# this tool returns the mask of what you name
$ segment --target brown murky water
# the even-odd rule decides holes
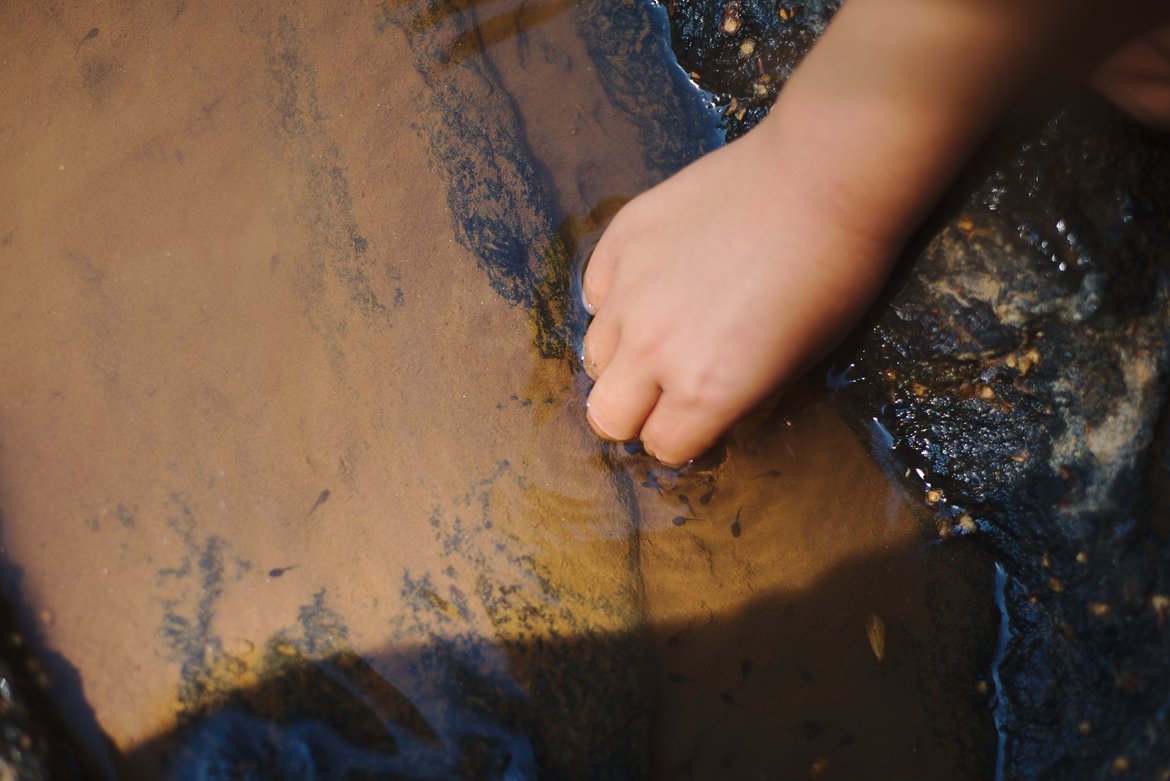
[[[7,4],[0,8],[0,84],[11,108],[0,119],[0,508],[10,596],[20,599],[76,730],[105,772],[129,778],[218,778],[251,749],[295,775],[297,751],[346,778],[796,778],[950,778],[985,776],[989,724],[976,686],[986,667],[988,577],[978,561],[954,546],[926,547],[924,510],[899,492],[827,405],[813,398],[793,401],[750,449],[732,447],[717,471],[677,477],[597,442],[582,423],[582,381],[569,356],[547,346],[540,306],[507,284],[527,272],[549,291],[560,220],[635,193],[666,173],[648,162],[647,106],[615,92],[591,38],[605,19],[587,4],[510,2],[452,5],[291,3],[272,8],[176,3]],[[649,8],[628,5],[631,63],[661,34]],[[483,259],[507,240],[516,244],[511,272]]]

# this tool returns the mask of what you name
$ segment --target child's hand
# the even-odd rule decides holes
[[[891,247],[857,227],[863,224],[826,197],[825,189],[786,175],[785,161],[792,158],[777,150],[767,120],[746,137],[697,161],[679,174],[630,202],[615,218],[590,259],[583,282],[586,305],[596,316],[583,342],[585,368],[597,382],[589,398],[587,417],[600,436],[616,440],[641,439],[647,451],[666,464],[680,464],[700,454],[754,407],[833,347],[865,311],[888,273]]]
[[[849,0],[787,82],[769,116],[747,136],[703,158],[630,203],[618,214],[596,249],[584,279],[585,298],[596,317],[585,337],[585,366],[597,382],[589,398],[588,420],[602,436],[622,440],[640,437],[648,451],[666,463],[679,464],[698,455],[747,412],[830,349],[862,315],[887,276],[898,248],[937,198],[1027,74],[1047,62],[1070,24],[1096,19],[1091,3],[1056,0],[988,5],[968,0]]]

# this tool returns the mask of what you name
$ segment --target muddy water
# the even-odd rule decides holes
[[[932,522],[917,502],[900,494],[827,406],[814,398],[793,401],[752,444],[732,447],[717,468],[679,476],[595,440],[582,422],[583,382],[571,356],[581,317],[570,299],[571,240],[595,229],[606,213],[707,145],[700,99],[666,66],[659,12],[638,2],[615,9],[565,3],[384,4],[189,5],[181,0],[135,8],[117,2],[0,7],[0,83],[12,109],[0,118],[0,506],[9,598],[18,599],[73,727],[104,774],[128,778],[220,778],[232,771],[292,778],[669,778],[978,777],[990,727],[976,686],[990,658],[978,641],[995,619],[982,606],[991,584],[977,562],[954,546],[924,546]]]

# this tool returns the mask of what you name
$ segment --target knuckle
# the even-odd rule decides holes
[[[722,372],[712,369],[696,368],[682,374],[676,381],[671,389],[676,405],[689,413],[707,413],[724,407],[730,394],[731,389]]]

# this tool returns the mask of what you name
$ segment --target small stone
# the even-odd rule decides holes
[[[940,490],[935,489],[931,489],[926,492],[925,497],[926,502],[931,505],[937,504],[944,498]]]
[[[1076,555],[1075,559],[1077,563],[1083,565],[1087,564],[1089,559],[1088,552],[1084,550],[1080,550]]]
[[[1150,606],[1158,616],[1158,629],[1164,628],[1167,614],[1170,610],[1170,597],[1160,594],[1156,594],[1150,597]]]
[[[973,518],[969,514],[964,514],[959,518],[958,525],[963,534],[969,534],[977,531],[977,526]]]
[[[912,391],[916,396],[921,397],[926,396],[928,392],[928,388],[924,385],[915,381],[911,386]]]
[[[722,21],[721,29],[728,34],[734,34],[739,28],[739,20],[733,16],[729,15]]]
[[[1087,720],[1083,720],[1078,724],[1077,729],[1078,733],[1082,736],[1087,736],[1091,734],[1093,730],[1093,726],[1091,722]]]
[[[984,400],[989,401],[995,398],[995,391],[989,386],[984,386],[980,388],[979,393],[980,398]]]
[[[1130,670],[1125,670],[1115,674],[1114,679],[1115,686],[1120,690],[1131,695],[1136,695],[1141,693],[1145,688],[1143,682],[1139,679],[1135,673]]]
[[[990,690],[990,686],[986,680],[979,680],[976,685],[975,689],[976,693],[980,696],[987,696]]]
[[[1097,618],[1101,618],[1107,615],[1111,612],[1111,607],[1108,603],[1094,601],[1089,603],[1088,608],[1091,615]]]
[[[1038,364],[1040,356],[1036,348],[1031,348],[1019,356],[1019,372],[1021,376],[1026,375],[1032,367]]]
[[[1054,577],[1049,579],[1048,584],[1049,588],[1055,593],[1062,593],[1064,589],[1063,582],[1059,579]]]
[[[758,97],[762,97],[767,95],[767,87],[763,84],[759,82],[755,82],[753,85],[753,93]]]
[[[739,47],[739,53],[742,58],[746,58],[751,56],[755,49],[755,41],[749,38],[744,40]]]
[[[1115,759],[1112,764],[1112,773],[1115,775],[1120,775],[1127,774],[1131,768],[1131,762],[1127,756],[1122,755]]]

